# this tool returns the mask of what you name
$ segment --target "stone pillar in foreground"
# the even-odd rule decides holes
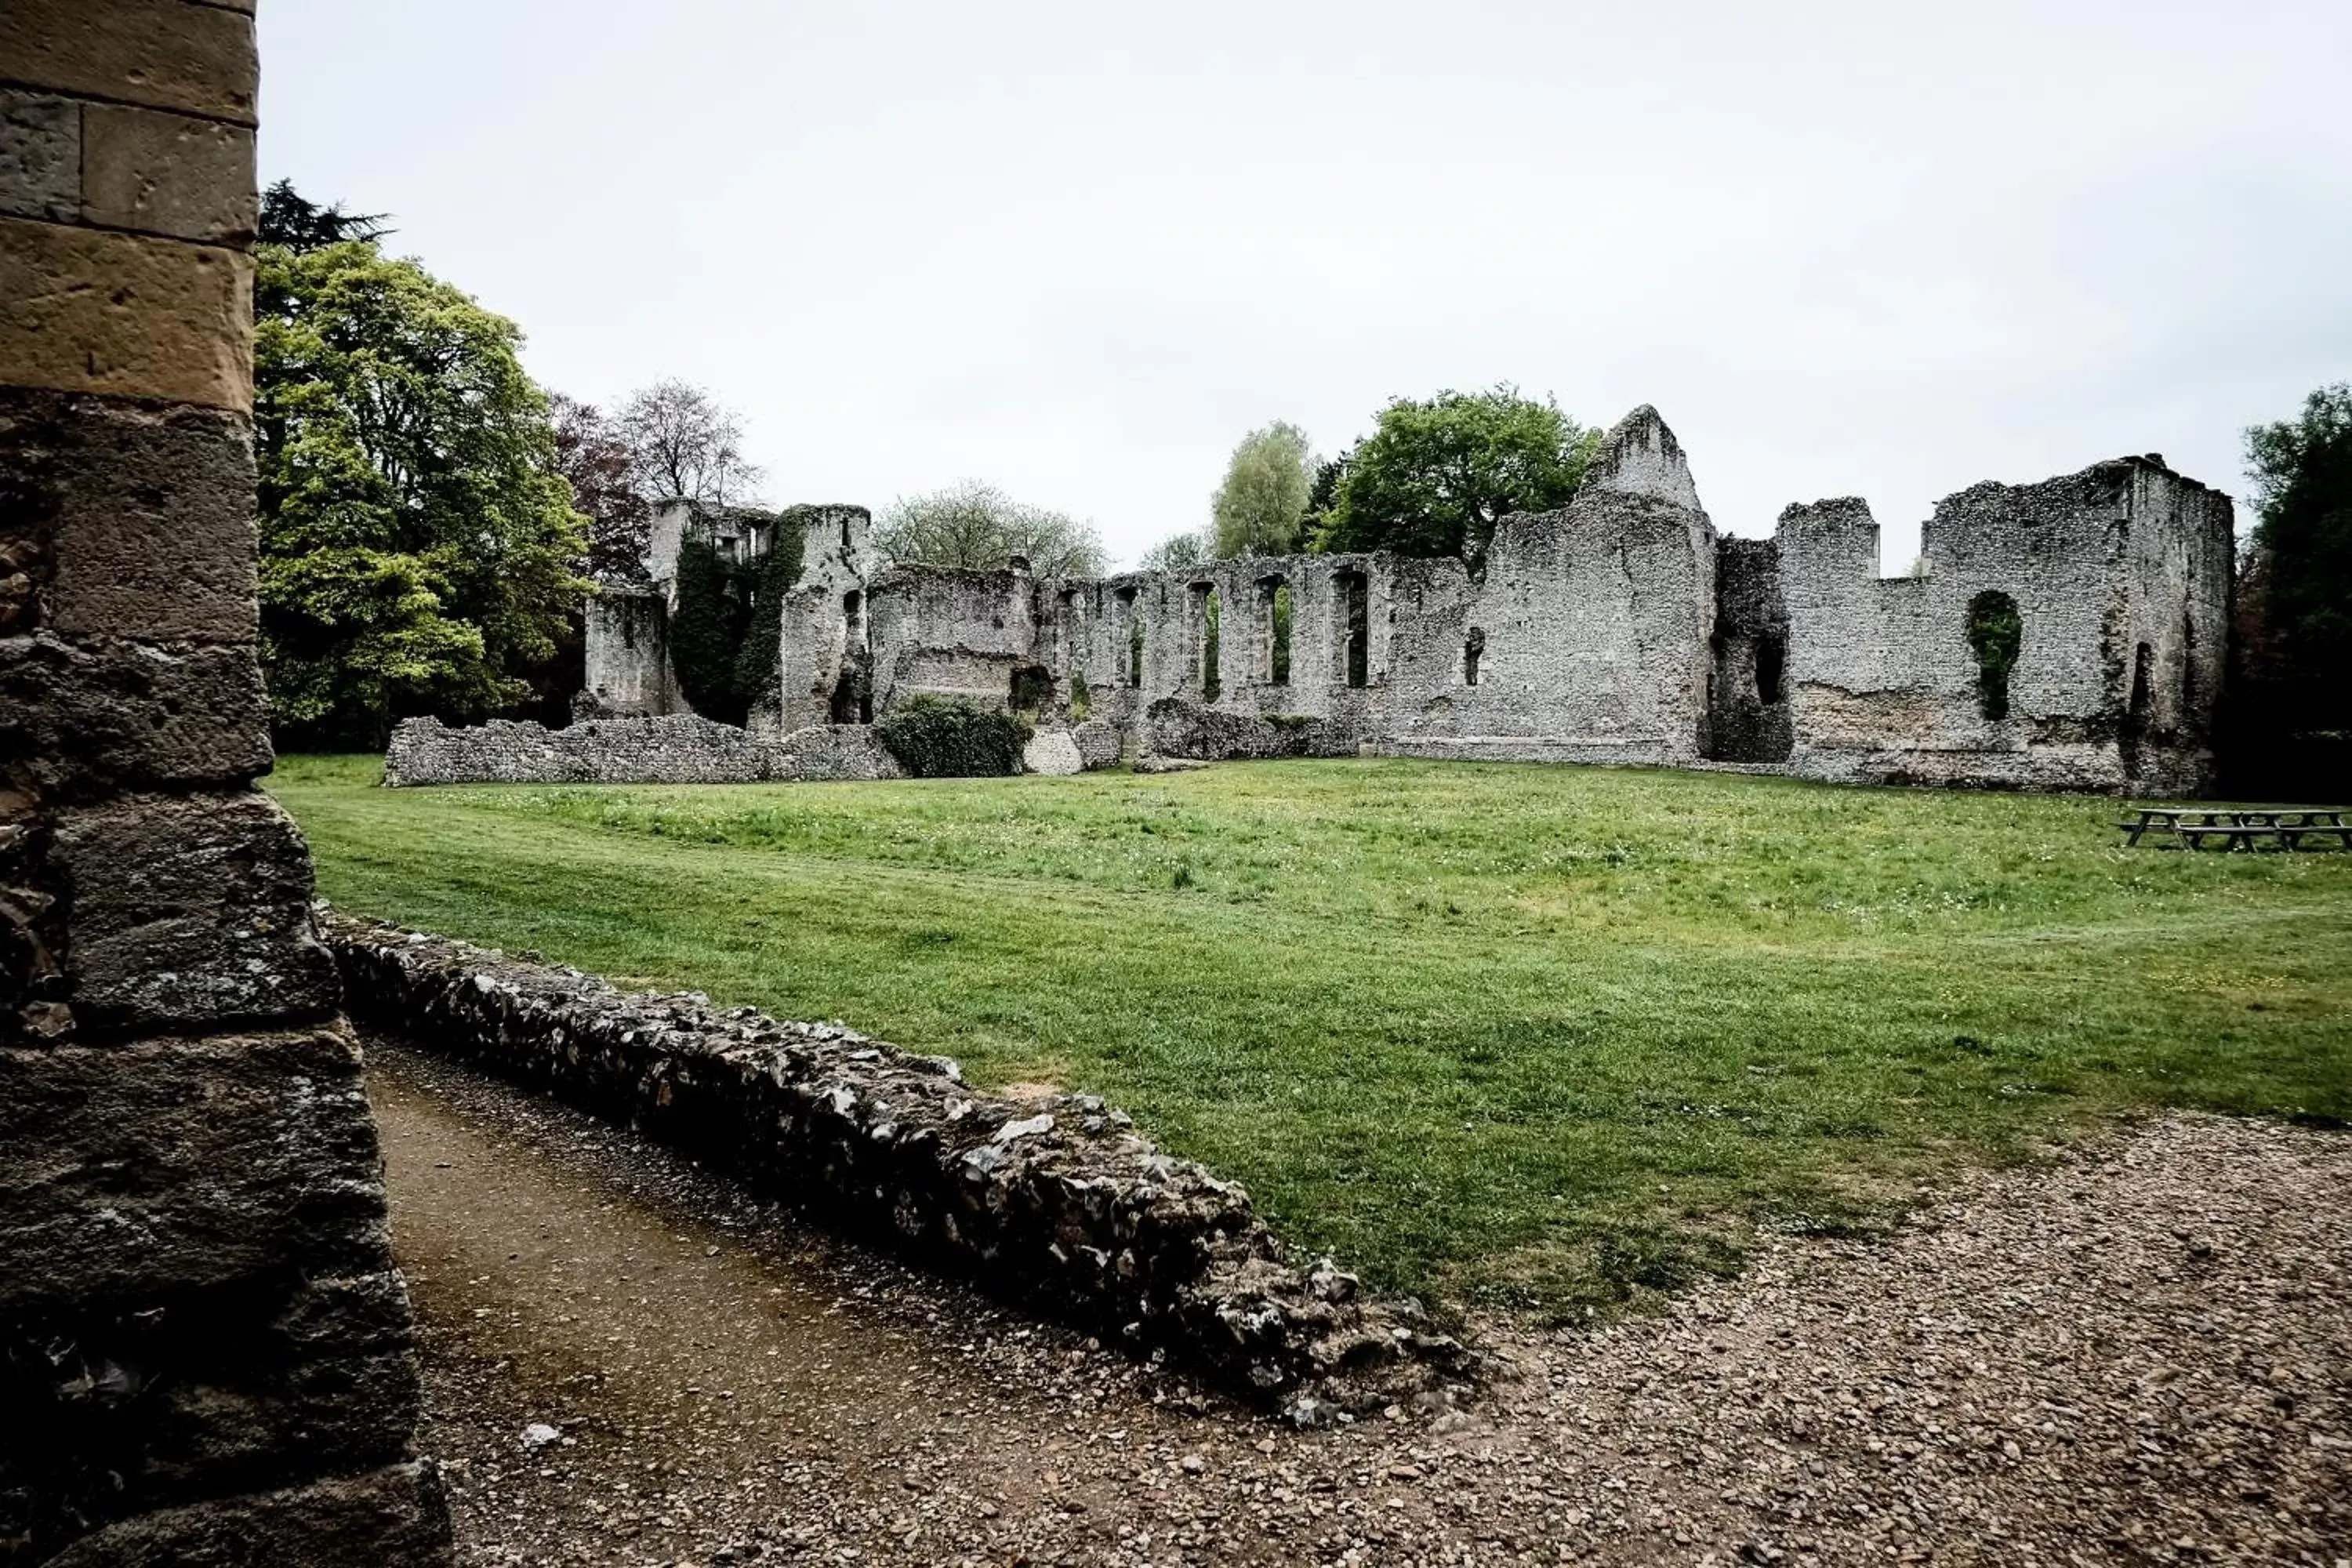
[[[271,763],[257,650],[250,303],[257,68],[251,0],[0,0],[0,1563],[425,1564],[447,1562],[447,1521],[436,1480],[410,1454],[419,1404],[408,1300],[389,1253],[378,1146],[331,963],[311,929],[308,853],[289,822],[252,783]]]

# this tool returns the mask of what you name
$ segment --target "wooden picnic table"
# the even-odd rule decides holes
[[[2158,847],[2198,849],[2216,841],[2222,848],[2252,850],[2269,843],[2289,851],[2304,848],[2307,839],[2315,848],[2331,847],[2352,851],[2352,826],[2345,822],[2345,810],[2326,808],[2197,808],[2135,807],[2136,818],[2116,825],[2126,834],[2126,847],[2137,847],[2144,835],[2157,835]]]

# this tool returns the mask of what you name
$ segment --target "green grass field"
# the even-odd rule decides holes
[[[1603,769],[1363,761],[1238,764],[1173,775],[770,786],[377,788],[374,759],[287,758],[271,784],[311,839],[322,893],[341,907],[793,1017],[837,1018],[910,1047],[954,1054],[978,1083],[1045,1082],[1112,1096],[1165,1143],[1243,1180],[1283,1229],[1388,1285],[1571,1310],[1734,1266],[1754,1226],[1874,1224],[1958,1162],[2011,1159],[2132,1109],[2183,1105],[2336,1121],[2352,1116],[2352,857],[2124,852],[2110,800],[1833,788],[1770,778]]]

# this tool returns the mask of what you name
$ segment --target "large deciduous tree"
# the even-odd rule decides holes
[[[1562,507],[1579,488],[1600,436],[1570,420],[1549,399],[1538,403],[1506,385],[1480,393],[1443,392],[1428,400],[1396,399],[1381,412],[1373,433],[1315,478],[1330,479],[1331,503],[1315,524],[1315,547],[1332,552],[1388,551],[1408,555],[1482,559],[1497,521],[1507,514]]]
[[[713,509],[744,500],[763,472],[743,456],[741,416],[717,401],[707,390],[673,377],[632,393],[614,416],[614,432],[632,456],[636,491],[652,501],[680,496]]]
[[[346,238],[316,245],[263,244],[257,254],[256,412],[261,534],[262,650],[277,729],[288,745],[382,745],[396,718],[420,712],[474,721],[528,700],[527,674],[552,656],[581,584],[572,572],[584,542],[564,479],[558,474],[547,401],[520,369],[519,329],[409,260],[385,258],[372,240]]]
[[[2234,669],[2227,697],[2224,763],[2232,788],[2340,797],[2352,788],[2352,384],[2337,384],[2313,391],[2297,417],[2248,429],[2244,445],[2258,516],[2238,584]]]
[[[977,481],[966,481],[940,490],[898,500],[877,519],[872,538],[877,550],[892,562],[976,569],[1002,569],[1013,557],[1021,557],[1041,576],[1091,576],[1105,570],[1107,556],[1097,531],[1065,515],[1015,500],[998,489]]]
[[[1225,475],[1212,500],[1214,554],[1221,559],[1291,553],[1300,546],[1302,527],[1318,468],[1304,430],[1278,421],[1244,436],[1232,455]]]

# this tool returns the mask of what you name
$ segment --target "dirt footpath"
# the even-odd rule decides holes
[[[590,1120],[407,1051],[376,1045],[371,1087],[386,1140],[395,1244],[418,1303],[429,1405],[423,1446],[444,1462],[467,1563],[2294,1563],[2352,1568],[2352,1137],[2210,1118],[2164,1119],[2083,1162],[1979,1179],[1891,1242],[1777,1244],[1739,1280],[1691,1296],[1670,1316],[1590,1334],[1476,1324],[1515,1374],[1471,1412],[1409,1413],[1300,1435],[949,1286],[814,1235],[732,1187]]]

